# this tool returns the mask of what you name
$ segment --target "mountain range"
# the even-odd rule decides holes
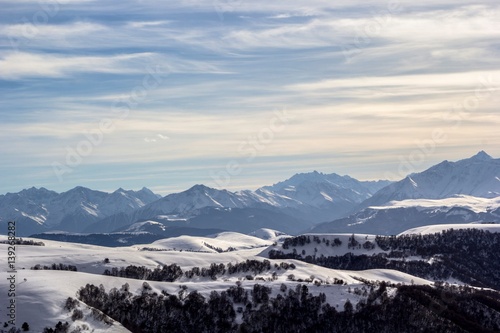
[[[500,196],[500,159],[495,159],[482,151],[472,157],[455,162],[444,161],[420,173],[412,174],[397,182],[382,181],[359,181],[351,177],[315,172],[297,174],[286,180],[254,191],[246,190],[234,192],[197,185],[185,191],[162,197],[145,188],[139,191],[128,191],[121,189],[109,193],[78,187],[60,194],[43,188],[33,188],[0,196],[0,225],[12,220],[17,221],[19,237],[38,233],[59,231],[75,233],[151,233],[166,237],[173,234],[193,232],[198,235],[208,234],[214,230],[227,230],[246,233],[262,228],[271,228],[290,234],[296,234],[308,230],[316,232],[366,232],[390,234],[412,227],[432,223],[463,223],[483,221],[492,222],[500,221],[498,206],[479,212],[460,206],[465,201],[480,198],[494,198]],[[446,208],[422,208],[421,202],[410,202],[416,199],[427,199],[438,200],[433,205]],[[439,203],[440,199],[452,198],[462,194],[458,203]],[[404,205],[393,204],[404,200]]]
[[[342,232],[359,232],[389,235],[399,233],[407,229],[430,224],[488,222],[500,222],[500,159],[495,159],[482,151],[470,158],[454,162],[444,161],[422,172],[409,175],[402,180],[389,185],[379,191],[356,207],[354,214],[330,222],[317,225],[310,231],[331,233]]]
[[[286,181],[254,191],[247,190],[236,192],[211,188],[203,185],[196,185],[185,191],[161,197],[145,188],[139,191],[126,191],[122,189],[109,193],[78,187],[60,194],[43,188],[33,188],[0,196],[0,224],[12,220],[18,221],[18,234],[23,236],[50,231],[97,233],[122,232],[134,223],[148,221],[159,222],[169,229],[167,235],[175,228],[219,229],[243,232],[251,232],[260,228],[268,227],[290,233],[297,233],[318,223],[343,215],[381,188],[390,183],[389,181],[361,182],[350,177],[333,174],[327,175],[315,171],[307,174],[298,174]]]

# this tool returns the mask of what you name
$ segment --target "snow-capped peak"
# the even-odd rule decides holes
[[[425,198],[430,199],[440,199],[452,197],[460,194],[488,198],[492,198],[500,195],[500,183],[498,179],[500,175],[500,159],[495,159],[483,151],[469,158],[454,162],[444,161],[422,172],[414,174],[381,190],[372,197],[368,199],[360,205],[359,209],[371,206],[380,206],[394,200],[417,199]]]

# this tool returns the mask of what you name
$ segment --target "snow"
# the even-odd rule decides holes
[[[328,201],[333,202],[333,200],[329,195],[322,191],[320,193],[324,198],[325,199]]]
[[[418,186],[418,184],[410,177],[408,177],[410,181],[413,186],[413,187],[417,188]]]
[[[107,277],[103,279],[100,275],[62,271],[45,271],[21,270],[17,272],[16,301],[16,324],[19,328],[24,321],[30,325],[30,332],[42,332],[46,326],[54,327],[59,321],[71,323],[70,333],[76,326],[71,319],[71,313],[63,308],[67,297],[75,297],[75,292],[88,283],[92,283],[98,285],[102,283],[107,290],[115,286],[119,287],[124,284],[125,280]],[[85,305],[81,304],[79,308],[84,311],[85,321],[79,321],[80,324],[85,323],[96,333],[107,332],[115,333],[130,332],[120,324],[115,322],[110,326],[96,321],[91,317],[90,312]],[[8,298],[2,295],[0,302],[1,306],[0,317],[6,318],[5,310]],[[140,288],[141,280],[129,281],[128,283],[136,289]],[[0,290],[7,290],[7,279],[0,279]]]
[[[142,222],[138,222],[131,225],[125,230],[123,232],[129,233],[140,232],[144,232],[142,231],[141,231],[144,226],[149,225],[154,225],[159,226],[160,229],[164,231],[165,231],[166,227],[161,223],[153,221],[146,221]]]
[[[468,195],[477,197],[492,198],[500,196],[500,183],[498,179],[500,175],[500,159],[494,159],[484,152],[480,152],[473,157],[455,162],[444,161],[420,173],[413,174],[398,182],[392,184],[379,191],[363,203],[362,207],[386,205],[390,201],[394,200],[415,199],[425,198],[428,199],[442,199],[452,197],[458,194]]]
[[[136,245],[137,248],[150,247],[156,249],[180,251],[206,252],[217,253],[212,247],[221,249],[225,251],[229,249],[236,249],[240,250],[245,249],[249,249],[268,246],[272,244],[270,241],[266,241],[259,238],[234,232],[225,232],[206,237],[182,236],[159,240],[147,245]]]
[[[342,176],[335,174],[325,174],[315,171],[314,172],[297,174],[286,180],[273,185],[260,188],[256,192],[266,198],[280,196],[285,196],[281,199],[292,199],[293,201],[280,202],[280,204],[284,204],[290,207],[295,207],[297,202],[301,206],[321,207],[337,202],[342,202],[359,203],[368,198],[379,189],[390,183],[386,181],[376,182],[361,182],[348,176]]]
[[[492,198],[484,198],[465,195],[457,195],[449,198],[439,199],[410,199],[399,201],[392,201],[383,206],[372,206],[368,208],[380,210],[387,209],[418,207],[426,208],[447,209],[454,207],[459,207],[468,209],[476,213],[486,212],[500,207],[500,196]]]
[[[28,214],[24,212],[20,212],[21,215],[25,217],[29,218],[41,225],[45,223],[46,219],[46,217],[42,215],[43,216],[33,216]],[[16,211],[17,211],[19,212],[20,211],[16,209]]]
[[[173,222],[186,222],[189,221],[185,218],[180,218],[176,215],[157,215],[156,218],[159,219],[168,221]]]
[[[500,224],[447,224],[443,225],[432,225],[419,227],[410,229],[401,233],[400,235],[415,234],[430,234],[439,233],[446,230],[453,229],[477,229],[485,231],[494,232],[500,232]]]
[[[80,207],[86,212],[90,215],[97,217],[99,216],[97,209],[98,208],[94,205],[93,205],[86,203],[81,203]]]
[[[275,230],[266,228],[261,228],[249,234],[251,236],[253,236],[264,240],[275,241],[279,241],[285,238],[290,236],[280,231]]]
[[[139,191],[130,191],[118,190],[112,193],[109,193],[93,190],[80,186],[63,193],[59,193],[42,188],[38,189],[33,187],[18,193],[9,193],[5,195],[0,195],[0,210],[1,218],[8,220],[21,220],[22,216],[39,224],[43,224],[50,227],[56,226],[69,216],[72,221],[76,215],[81,219],[82,228],[85,227],[85,222],[93,222],[97,219],[103,218],[119,212],[130,212],[151,202],[159,198],[150,191],[146,189]]]
[[[209,267],[211,263],[236,263],[250,259],[263,261],[265,258],[260,255],[262,248],[244,249],[248,247],[269,245],[270,241],[237,233],[225,232],[208,237],[190,237],[184,236],[171,239],[160,240],[145,246],[169,248],[191,248],[207,242],[214,246],[223,248],[233,246],[242,250],[222,253],[177,251],[140,251],[141,246],[111,248],[89,245],[42,240],[46,246],[16,246],[17,280],[17,302],[18,306],[17,321],[19,325],[25,321],[29,323],[33,332],[41,332],[44,327],[53,326],[60,320],[72,323],[69,312],[63,309],[63,304],[68,297],[74,297],[77,290],[88,283],[97,285],[102,284],[107,290],[129,283],[132,292],[138,293],[144,281],[112,277],[102,275],[105,269],[118,268],[130,265],[143,266],[153,269],[159,265],[177,263],[184,271],[196,267]],[[188,279],[184,277],[174,283],[162,282],[148,282],[156,293],[165,290],[172,294],[177,293],[180,285],[186,285],[189,291],[197,290],[207,297],[212,290],[222,291],[232,286],[238,281],[242,282],[244,288],[250,288],[256,283],[263,284],[272,287],[273,293],[278,293],[281,283],[293,289],[298,282],[290,281],[288,277],[291,273],[298,279],[308,279],[312,277],[315,281],[323,281],[323,285],[317,286],[308,282],[309,291],[313,294],[325,293],[328,301],[340,311],[348,298],[354,305],[364,297],[348,293],[349,288],[363,287],[359,278],[374,281],[389,281],[395,283],[414,283],[431,285],[431,281],[416,278],[410,275],[391,270],[345,271],[325,268],[294,260],[270,260],[272,267],[277,263],[286,262],[295,264],[297,269],[267,271],[257,275],[265,280],[245,280],[246,273],[219,276],[215,282],[208,278],[200,278]],[[98,333],[103,332],[128,332],[116,322],[111,327],[97,322],[89,316],[90,311],[82,304],[80,308],[85,311],[85,317],[83,321]],[[36,265],[50,265],[54,263],[60,263],[77,266],[78,272],[59,271],[29,270]],[[0,316],[4,316],[8,298],[0,297]],[[335,279],[343,279],[347,285],[325,285]],[[8,281],[2,277],[0,281],[0,290],[6,290]],[[0,267],[7,267],[6,256],[0,256]],[[0,243],[0,251],[6,253],[8,245]],[[270,281],[273,271],[277,273],[277,281]],[[0,236],[0,240],[7,240],[6,236]],[[334,235],[345,238],[349,235]],[[362,238],[367,236],[371,239],[369,235],[358,235]],[[104,262],[105,257],[109,259],[109,263]],[[75,328],[74,323],[70,331]],[[340,253],[346,250],[341,248]]]

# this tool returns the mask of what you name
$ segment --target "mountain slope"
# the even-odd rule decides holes
[[[211,188],[203,185],[196,185],[185,191],[168,195],[128,214],[120,213],[105,218],[87,227],[84,232],[109,232],[120,230],[136,222],[151,220],[160,222],[166,225],[175,226],[186,225],[204,228],[220,228],[231,231],[248,232],[261,228],[272,228],[291,233],[296,233],[306,229],[318,222],[324,221],[337,216],[341,216],[363,200],[388,183],[387,181],[371,182],[360,182],[348,176],[339,176],[335,174],[326,175],[318,172],[303,174],[298,174],[287,180],[271,186],[261,188],[256,191],[243,191],[233,192]]]
[[[412,199],[400,201],[393,201],[383,206],[372,206],[348,217],[317,225],[310,231],[321,233],[367,233],[385,235],[396,235],[407,229],[433,224],[460,224],[486,222],[500,222],[500,197],[489,199],[460,195],[452,198],[440,199]]]
[[[391,183],[390,181],[362,182],[348,176],[340,176],[336,174],[325,174],[315,171],[310,173],[297,174],[289,179],[270,186],[266,186],[259,189],[254,193],[272,201],[277,202],[281,205],[292,210],[294,215],[309,219],[316,223],[342,216],[349,212],[355,206],[373,195],[377,191]]]
[[[38,189],[32,188],[16,193],[10,193],[0,196],[0,223],[6,223],[10,221],[16,221],[19,227],[17,231],[19,235],[23,236],[44,231],[55,228],[67,231],[79,232],[83,230],[86,226],[96,222],[103,218],[120,212],[129,213],[159,198],[146,187],[139,191],[127,191],[120,189],[112,193],[97,191],[79,186],[60,194],[43,188]]]
[[[483,151],[472,157],[455,162],[444,161],[420,173],[413,174],[398,182],[392,184],[382,189],[366,200],[358,207],[358,210],[371,206],[379,206],[392,201],[398,200],[428,198],[429,199],[441,199],[451,197],[458,194],[468,195],[478,197],[492,198],[500,195],[500,159],[494,159]]]

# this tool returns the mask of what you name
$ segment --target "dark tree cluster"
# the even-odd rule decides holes
[[[304,246],[311,243],[311,237],[308,235],[299,235],[301,236],[291,237],[285,238],[282,244],[283,249],[288,249],[292,247]],[[320,236],[313,235],[313,239],[312,241],[319,245],[319,244],[323,243],[327,246],[331,246],[334,247],[339,246],[343,243],[339,238],[335,238],[335,239],[331,241],[328,239],[318,237]]]
[[[33,270],[55,270],[72,271],[76,272],[77,271],[77,267],[73,265],[66,265],[61,263],[57,264],[53,263],[53,264],[49,266],[43,265],[38,264],[30,268]]]
[[[194,267],[191,269],[183,272],[180,266],[175,264],[160,266],[152,270],[142,266],[136,266],[132,265],[125,267],[119,268],[106,269],[104,275],[121,277],[144,280],[173,282],[184,276],[189,279],[196,277],[209,277],[214,280],[219,276],[227,274],[231,275],[239,273],[245,273],[250,272],[254,274],[259,274],[272,269],[281,270],[295,269],[297,267],[292,263],[287,263],[283,262],[278,265],[277,263],[273,266],[269,260],[248,260],[234,264],[230,263],[226,265],[222,263],[219,264],[213,263],[207,268]]]
[[[52,328],[48,327],[44,328],[43,333],[67,333],[69,329],[70,325],[68,322],[63,323],[60,321],[54,326],[56,327]]]
[[[356,270],[377,269],[383,268],[398,270],[419,277],[436,280],[444,280],[453,278],[474,286],[500,289],[500,233],[495,233],[474,229],[462,229],[456,230],[452,229],[441,233],[426,235],[376,236],[376,244],[388,253],[355,255],[350,253],[340,256],[326,256],[322,255],[306,256],[299,254],[294,248],[291,254],[276,250],[270,250],[269,259],[296,259],[334,269]],[[369,249],[374,247],[373,243],[366,241],[362,247]],[[406,260],[410,256],[421,256],[424,260]],[[355,236],[350,237],[350,244]]]
[[[275,332],[354,332],[411,333],[422,332],[473,333],[480,332],[491,333],[500,331],[500,296],[497,292],[463,287],[397,286],[395,297],[387,297],[386,290],[387,286],[384,282],[376,289],[372,288],[366,300],[354,306],[350,301],[345,302],[342,313],[326,302],[326,295],[321,293],[317,296],[310,294],[307,286],[299,284],[292,288],[282,285],[276,297],[271,297],[271,291],[269,287],[256,284],[249,291],[238,284],[220,293],[213,291],[207,298],[195,291],[188,293],[183,287],[177,296],[164,291],[160,294],[153,293],[146,286],[140,295],[131,295],[126,284],[120,289],[114,288],[107,292],[103,288],[88,284],[78,292],[80,300],[118,321],[134,333],[161,332],[239,332],[248,333]],[[237,312],[240,319],[236,320]]]
[[[351,249],[360,248],[360,244],[356,239],[355,234],[353,234],[349,237],[348,244],[348,249]]]
[[[119,269],[115,267],[110,270],[108,269],[105,270],[104,275],[121,277],[135,279],[156,281],[160,281],[173,282],[180,278],[183,274],[182,270],[179,265],[174,264],[168,265],[160,266],[152,270],[147,268],[143,266],[138,266],[130,265]]]
[[[41,246],[45,246],[45,243],[44,243],[40,241],[28,240],[24,240],[21,238],[17,238],[13,241],[9,240],[2,240],[1,239],[0,244],[20,245]]]
[[[451,228],[440,233],[422,235],[420,234],[413,234],[394,236],[376,236],[376,244],[385,251],[401,251],[408,255],[413,255],[430,256],[437,253],[444,254],[452,254],[458,251],[462,252],[473,251],[484,251],[494,248],[500,244],[500,233],[492,233],[491,232],[473,228],[469,229],[455,229]]]
[[[167,249],[159,248],[147,247],[143,247],[139,250],[141,251],[145,251],[158,252],[163,252],[176,251],[173,249]]]
[[[214,246],[205,242],[203,242],[204,245],[209,248],[219,253],[230,252],[236,251],[237,249],[233,247],[230,247],[225,250],[219,247]]]

